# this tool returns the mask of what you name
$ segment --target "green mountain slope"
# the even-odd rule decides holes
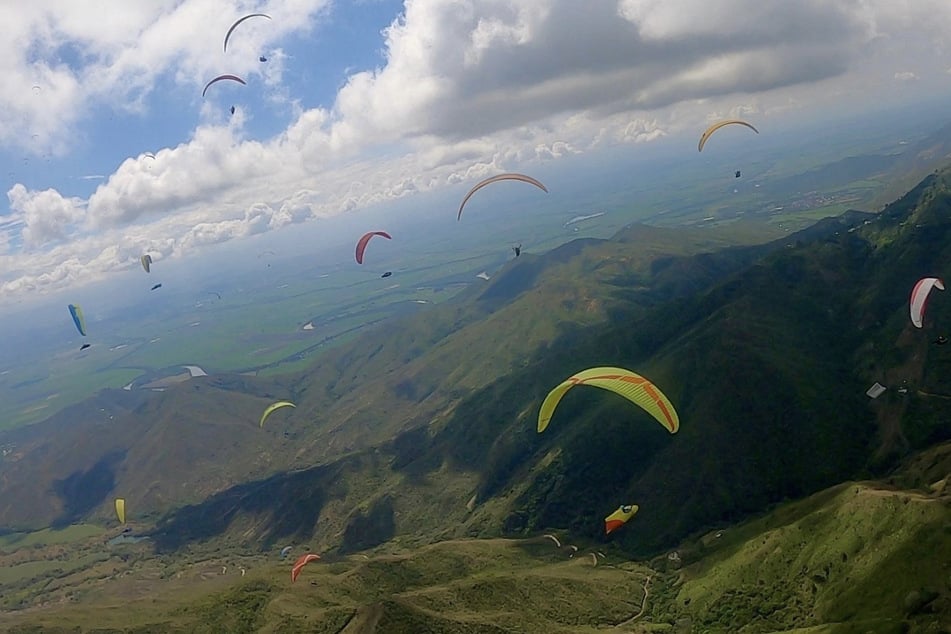
[[[634,555],[653,554],[706,527],[719,526],[850,478],[884,474],[902,455],[951,437],[947,422],[946,349],[930,344],[936,324],[951,323],[951,305],[934,298],[925,332],[913,329],[907,319],[907,292],[921,274],[942,274],[951,241],[950,173],[934,174],[875,218],[856,212],[822,222],[804,232],[765,246],[725,248],[721,234],[633,227],[609,241],[574,241],[543,256],[519,258],[487,283],[434,310],[429,318],[394,323],[324,356],[310,372],[265,383],[246,377],[217,377],[189,382],[142,406],[134,464],[116,457],[115,480],[91,488],[101,503],[85,504],[86,516],[108,517],[111,497],[123,491],[140,520],[187,502],[160,520],[154,535],[159,551],[226,545],[267,550],[285,540],[311,540],[323,551],[355,552],[394,539],[408,546],[461,536],[522,535],[554,527],[603,542],[601,518],[622,502],[642,507],[635,521],[609,539]],[[677,403],[682,432],[671,437],[636,407],[603,391],[581,388],[568,394],[544,436],[533,432],[538,404],[551,387],[583,367],[609,364],[630,367],[654,380]],[[80,425],[84,444],[66,433],[18,459],[19,472],[3,471],[6,491],[25,491],[31,463],[49,468],[50,447],[95,446],[98,438]],[[301,407],[257,430],[256,415],[268,400],[291,397]],[[873,402],[863,392],[876,379],[892,389]],[[90,450],[90,466],[105,458]]]
[[[510,532],[562,525],[595,537],[600,529],[597,520],[621,502],[639,503],[638,521],[617,538],[636,552],[648,553],[704,526],[732,520],[768,504],[798,497],[867,469],[879,473],[904,452],[950,437],[947,400],[930,395],[943,393],[944,349],[930,345],[931,332],[915,332],[907,317],[907,296],[916,279],[925,274],[943,274],[951,236],[948,173],[930,178],[876,221],[776,252],[704,294],[662,306],[642,318],[618,319],[610,326],[537,361],[531,372],[510,375],[497,397],[482,395],[464,403],[470,407],[443,430],[445,450],[465,467],[480,470],[483,495],[514,489],[518,495],[505,525]],[[534,438],[530,430],[535,410],[525,401],[538,402],[550,386],[582,367],[609,363],[634,368],[654,380],[677,404],[683,427],[676,437],[668,437],[654,422],[617,399],[591,390],[562,405],[544,439]],[[886,397],[871,403],[863,391],[875,379],[894,387]],[[947,324],[948,314],[936,298],[931,320]],[[896,390],[903,379],[913,387],[905,395]]]
[[[460,401],[447,415],[352,459],[360,463],[321,485],[337,496],[312,529],[322,548],[360,549],[400,536],[421,541],[466,535],[523,534],[557,526],[592,539],[602,539],[601,518],[620,503],[634,502],[642,506],[638,518],[612,539],[632,553],[649,554],[679,541],[696,530],[734,521],[781,501],[802,496],[856,475],[883,473],[903,453],[949,437],[944,399],[923,394],[931,383],[915,383],[914,365],[923,377],[931,377],[946,351],[930,345],[931,332],[914,332],[907,319],[907,294],[921,271],[941,273],[950,215],[946,209],[948,173],[928,179],[875,220],[856,213],[825,222],[771,251],[757,251],[753,265],[720,272],[706,292],[663,295],[662,272],[677,266],[657,266],[657,280],[630,275],[614,290],[609,324],[567,330],[508,374]],[[676,403],[682,420],[681,432],[673,438],[631,404],[598,390],[579,389],[567,396],[544,437],[533,432],[537,407],[548,389],[576,370],[603,363],[631,367],[653,379]],[[223,495],[168,517],[156,537],[165,549],[220,535],[243,536],[246,544],[271,543],[270,526],[281,516],[283,507],[276,503],[268,509]],[[711,256],[679,261],[683,278],[693,271],[705,282]],[[231,527],[205,525],[202,518],[218,515],[223,505],[239,507]],[[875,402],[863,392],[874,379],[888,383],[893,389]],[[936,301],[930,318],[948,323]],[[898,392],[900,374],[917,389]],[[269,487],[296,488],[279,476]]]
[[[721,458],[705,450],[719,443],[738,453],[746,450],[753,456],[775,454],[790,446],[788,438],[770,435],[769,428],[732,427],[729,417],[680,433],[675,442],[626,403],[603,393],[581,391],[560,408],[551,437],[565,442],[551,454],[548,439],[535,436],[533,415],[546,390],[584,365],[632,359],[631,349],[647,357],[672,338],[696,312],[713,313],[704,305],[684,312],[682,304],[671,305],[657,289],[677,285],[683,295],[732,269],[770,250],[766,247],[692,258],[656,260],[653,266],[656,285],[632,283],[632,277],[612,277],[607,290],[614,318],[625,325],[619,335],[613,326],[572,329],[534,355],[526,365],[458,403],[448,417],[400,434],[392,441],[354,455],[327,480],[325,468],[307,470],[221,493],[201,504],[179,510],[162,522],[156,539],[166,549],[220,535],[241,535],[251,543],[272,545],[296,490],[308,500],[317,486],[332,496],[316,524],[297,524],[296,536],[314,534],[322,548],[340,547],[347,551],[380,543],[396,535],[453,537],[497,532],[501,524],[508,531],[532,530],[548,525],[580,530],[595,538],[600,532],[600,520],[639,476],[648,477],[637,496],[659,510],[668,527],[643,526],[653,542],[634,532],[631,539],[648,549],[678,539],[704,521],[740,516],[778,499],[821,487],[862,464],[868,452],[853,450],[848,434],[801,434],[800,456],[829,445],[844,456],[828,469],[809,470],[800,465],[763,482],[761,465],[742,456],[732,467],[748,480],[736,480],[747,492],[740,505],[713,499],[696,482],[720,479]],[[736,333],[711,349],[704,336],[694,335],[701,363],[713,364],[738,352],[751,327],[737,328]],[[812,363],[797,347],[801,339],[790,338],[778,357],[798,371]],[[830,235],[865,216],[855,215],[818,226],[802,238]],[[756,398],[755,389],[748,398],[749,408],[782,408],[784,403]],[[697,373],[698,390],[720,406],[719,391],[707,391],[703,384],[718,385]],[[731,302],[734,285],[711,295],[707,302]],[[697,462],[697,453],[710,456],[701,468],[681,469],[679,460]],[[670,498],[696,500],[696,504],[671,504],[665,497],[671,483],[680,488]],[[832,335],[818,342],[830,356],[840,354]],[[690,402],[689,384],[683,392],[671,391],[674,400]],[[654,491],[649,478],[663,479],[666,486]],[[585,423],[586,412],[595,411],[600,422]],[[668,359],[657,363],[673,373],[676,364]],[[864,387],[858,390],[854,402],[864,405]],[[271,500],[270,510],[262,509],[257,497]],[[780,467],[797,459],[792,455],[780,460]],[[466,504],[475,493],[475,513]],[[831,400],[826,413],[843,404]],[[726,487],[725,494],[735,500],[740,497]],[[768,287],[770,272],[759,274]],[[773,357],[749,363],[773,363]]]
[[[11,451],[0,463],[0,496],[4,500],[0,525],[26,528],[79,519],[93,513],[102,520],[111,516],[112,497],[126,496],[136,518],[197,501],[239,483],[317,465],[390,441],[401,430],[424,425],[447,414],[460,400],[515,368],[525,366],[528,358],[567,328],[576,329],[606,323],[616,302],[611,280],[624,276],[650,277],[655,263],[675,255],[717,251],[737,239],[725,230],[698,229],[683,231],[636,226],[622,233],[617,240],[576,240],[540,257],[526,253],[485,284],[481,281],[455,299],[412,318],[395,320],[324,355],[307,372],[269,379],[231,375],[196,378],[169,388],[111,419],[101,416],[97,408],[80,406],[48,421],[0,436],[0,444]],[[285,410],[270,418],[263,432],[257,425],[261,410],[276,399],[290,399],[299,404],[297,410]],[[743,266],[760,248],[726,257],[725,268]],[[130,393],[106,390],[96,398],[107,403],[128,401]],[[82,489],[83,503],[71,509],[63,495]],[[753,225],[742,239],[766,235],[770,229]]]
[[[951,535],[948,522],[951,509],[948,498],[880,487],[874,483],[847,483],[786,506],[769,515],[741,527],[706,536],[705,545],[698,544],[692,556],[703,558],[685,568],[681,577],[669,587],[672,599],[667,618],[687,616],[700,632],[771,632],[826,625],[817,632],[878,632],[941,631],[933,627],[951,617],[951,584],[948,580],[948,564],[951,560]]]
[[[936,291],[921,331],[908,322],[908,294],[922,275],[946,276],[951,254],[951,169],[931,175],[877,216],[851,212],[769,245],[728,247],[714,234],[633,227],[609,241],[576,241],[545,255],[515,260],[485,285],[471,288],[427,318],[396,322],[327,354],[308,372],[269,381],[233,375],[196,379],[143,402],[115,402],[126,396],[99,394],[116,413],[110,418],[21,431],[3,440],[16,451],[0,468],[6,522],[106,517],[111,496],[130,490],[142,494],[132,526],[153,539],[130,546],[104,549],[102,535],[0,554],[8,576],[7,608],[79,596],[82,607],[11,616],[9,624],[63,627],[84,623],[143,631],[592,632],[614,625],[630,631],[713,632],[941,632],[951,613],[951,442],[951,347],[933,344],[936,335],[951,333],[951,299]],[[605,364],[627,366],[651,378],[678,406],[682,431],[672,436],[627,401],[599,389],[579,388],[566,395],[545,435],[534,433],[538,406],[550,388],[578,369]],[[287,545],[324,556],[293,586],[276,552]],[[605,538],[601,518],[621,503],[637,503],[641,511],[622,530]],[[257,429],[257,415],[267,402],[289,396],[301,406]],[[29,479],[50,483],[51,499],[22,512]],[[890,388],[875,401],[864,394],[874,380]],[[567,544],[559,548],[539,534],[552,530]],[[103,607],[132,606],[126,614]],[[239,564],[251,577],[233,576]]]

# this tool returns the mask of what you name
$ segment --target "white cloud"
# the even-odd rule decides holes
[[[793,0],[777,4],[750,0],[406,0],[404,14],[384,31],[385,65],[351,74],[329,108],[303,108],[286,71],[295,62],[278,46],[288,34],[306,32],[328,8],[330,0],[274,0],[235,7],[212,0],[167,0],[148,3],[102,2],[92,11],[84,4],[37,0],[4,17],[9,31],[0,48],[0,146],[14,149],[37,133],[44,149],[62,154],[72,150],[70,132],[98,109],[112,107],[137,112],[148,122],[149,95],[159,77],[195,92],[221,69],[221,39],[212,25],[229,24],[246,10],[270,13],[274,20],[248,20],[228,45],[229,70],[267,87],[266,99],[294,108],[294,118],[281,133],[262,139],[249,138],[250,114],[242,105],[225,124],[212,123],[221,112],[196,98],[181,105],[197,120],[187,141],[122,161],[85,201],[49,189],[35,192],[18,185],[7,193],[18,222],[0,230],[0,294],[26,288],[56,288],[80,277],[89,280],[132,265],[146,249],[156,258],[186,255],[201,247],[468,181],[532,162],[548,161],[618,143],[646,144],[723,116],[771,117],[841,95],[853,103],[848,91],[894,90],[894,81],[943,74],[951,59],[942,35],[951,31],[951,4],[942,0]],[[268,51],[269,63],[256,62],[259,51]]]
[[[861,37],[862,25],[837,3],[806,2],[760,5],[744,0],[687,1],[595,3],[560,0],[527,3],[507,0],[408,0],[405,18],[385,31],[389,63],[382,69],[355,74],[340,92],[334,110],[333,140],[338,144],[364,143],[368,138],[394,138],[430,134],[452,139],[467,138],[534,122],[544,117],[590,108],[612,111],[662,107],[685,99],[737,92],[764,90],[833,76],[846,70],[855,42]]]
[[[894,78],[899,81],[913,81],[919,79],[918,75],[916,73],[909,71],[904,71],[900,72],[896,72],[894,75]]]
[[[93,4],[52,0],[33,0],[0,7],[0,18],[5,22],[4,38],[0,39],[0,105],[4,113],[0,120],[0,144],[14,144],[36,153],[52,150],[61,155],[70,148],[69,131],[95,108],[145,111],[148,97],[160,76],[169,75],[178,83],[198,88],[217,74],[224,58],[221,39],[209,35],[222,31],[243,13],[234,3],[222,3],[215,0],[156,0],[148,2],[128,2],[124,0],[101,0]],[[263,25],[246,22],[231,38],[227,59],[229,70],[250,80],[262,79],[271,84],[280,82],[280,54],[274,64],[262,65],[257,61],[257,51],[295,31],[306,30],[315,16],[326,10],[330,0],[268,0],[258,7],[275,18]],[[42,148],[29,142],[32,134],[39,134],[48,141]]]
[[[65,238],[69,230],[81,220],[84,214],[83,201],[77,198],[65,198],[57,190],[33,191],[28,190],[21,184],[17,184],[7,192],[11,209],[22,216],[25,226],[22,232],[25,242],[31,246],[43,245],[51,241]]]

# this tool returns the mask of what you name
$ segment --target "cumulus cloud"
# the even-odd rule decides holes
[[[21,184],[17,184],[7,192],[11,209],[21,215],[25,225],[22,232],[23,238],[28,245],[42,245],[48,242],[65,238],[68,231],[82,219],[84,214],[83,202],[80,198],[65,198],[57,190],[34,191],[28,190]]]
[[[796,2],[779,5],[736,0],[681,0],[581,3],[571,0],[525,3],[508,1],[408,0],[404,17],[386,30],[387,66],[353,75],[338,96],[334,109],[337,120],[332,132],[338,143],[359,143],[370,137],[392,138],[428,134],[454,139],[473,137],[536,121],[541,118],[590,107],[605,111],[659,108],[685,99],[737,92],[759,91],[833,76],[844,71],[863,32],[863,23],[845,9],[843,3]]]
[[[180,84],[199,88],[211,77],[215,76],[222,59],[222,44],[213,25],[228,25],[242,15],[242,8],[215,0],[156,0],[148,2],[127,2],[123,0],[102,0],[93,4],[50,0],[37,0],[18,4],[15,13],[6,17],[4,36],[0,42],[0,106],[4,113],[0,120],[0,143],[20,145],[25,150],[64,153],[70,146],[69,130],[96,107],[142,112],[160,77],[168,76]],[[262,69],[255,53],[291,33],[309,28],[311,21],[329,6],[329,0],[271,0],[261,3],[260,10],[275,17],[265,28],[249,22],[229,44],[229,67],[234,73],[262,78],[271,83],[279,82],[280,62]],[[41,148],[30,142],[31,134],[39,134],[49,141]]]
[[[84,202],[53,189],[34,191],[16,185],[7,195],[19,223],[0,231],[4,293],[26,288],[54,288],[73,281],[81,270],[88,280],[131,265],[145,249],[157,258],[184,255],[202,247],[472,180],[528,163],[550,161],[613,144],[647,144],[723,116],[769,117],[828,98],[830,82],[845,95],[850,84],[866,91],[869,76],[885,83],[929,75],[902,50],[927,51],[938,74],[951,62],[942,34],[951,32],[951,4],[942,0],[798,0],[776,4],[749,0],[624,0],[596,2],[565,0],[406,0],[403,12],[383,33],[384,62],[379,68],[353,71],[327,108],[302,108],[284,74],[291,61],[277,46],[287,34],[304,32],[328,11],[329,0],[273,0],[238,9],[210,0],[163,0],[150,3],[105,2],[95,8],[37,0],[18,13],[1,48],[0,144],[15,147],[25,129],[36,129],[45,144],[68,152],[70,139],[63,133],[103,104],[148,115],[148,97],[158,77],[195,91],[219,71],[221,39],[209,36],[209,24],[229,23],[248,8],[272,14],[274,20],[248,21],[229,46],[230,71],[256,78],[272,100],[293,104],[293,120],[270,138],[249,138],[249,119],[242,106],[225,124],[215,124],[215,107],[189,102],[187,108],[201,110],[186,141],[122,161]],[[268,51],[269,64],[256,63],[258,51]]]
[[[665,135],[664,131],[655,120],[648,120],[639,119],[629,122],[618,136],[621,141],[629,143],[640,143],[652,141]]]

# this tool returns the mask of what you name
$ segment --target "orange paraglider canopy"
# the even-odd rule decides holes
[[[319,560],[320,558],[318,554],[309,553],[298,558],[293,567],[291,573],[292,582],[294,582],[300,574],[304,566],[312,561]]]

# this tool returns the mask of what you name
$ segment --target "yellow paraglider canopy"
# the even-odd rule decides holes
[[[513,180],[531,184],[548,194],[547,188],[539,181],[527,175],[516,173],[504,173],[487,178],[476,184],[464,197],[460,205],[457,216],[457,221],[461,219],[462,212],[468,200],[480,189],[490,184],[504,180]]]
[[[289,407],[296,408],[295,404],[288,401],[279,401],[267,407],[264,411],[262,415],[260,420],[259,427],[263,427],[264,422],[269,416],[273,412],[278,409],[285,407]]]
[[[751,124],[745,121],[736,119],[730,119],[717,122],[708,127],[703,133],[698,144],[698,151],[702,151],[705,144],[712,134],[721,128],[727,125],[736,124],[745,126],[751,129],[758,134],[758,130]]]
[[[608,390],[618,394],[647,411],[672,434],[679,430],[679,416],[670,401],[655,385],[645,378],[626,369],[614,367],[595,367],[580,372],[568,378],[549,393],[542,404],[538,415],[537,432],[542,433],[549,424],[555,409],[566,392],[576,385],[588,385]]]
[[[122,498],[115,498],[115,509],[117,517],[121,524],[125,524],[125,500]]]
[[[605,534],[609,534],[622,526],[628,521],[637,513],[639,509],[638,505],[621,505],[619,508],[604,518],[605,526]]]

